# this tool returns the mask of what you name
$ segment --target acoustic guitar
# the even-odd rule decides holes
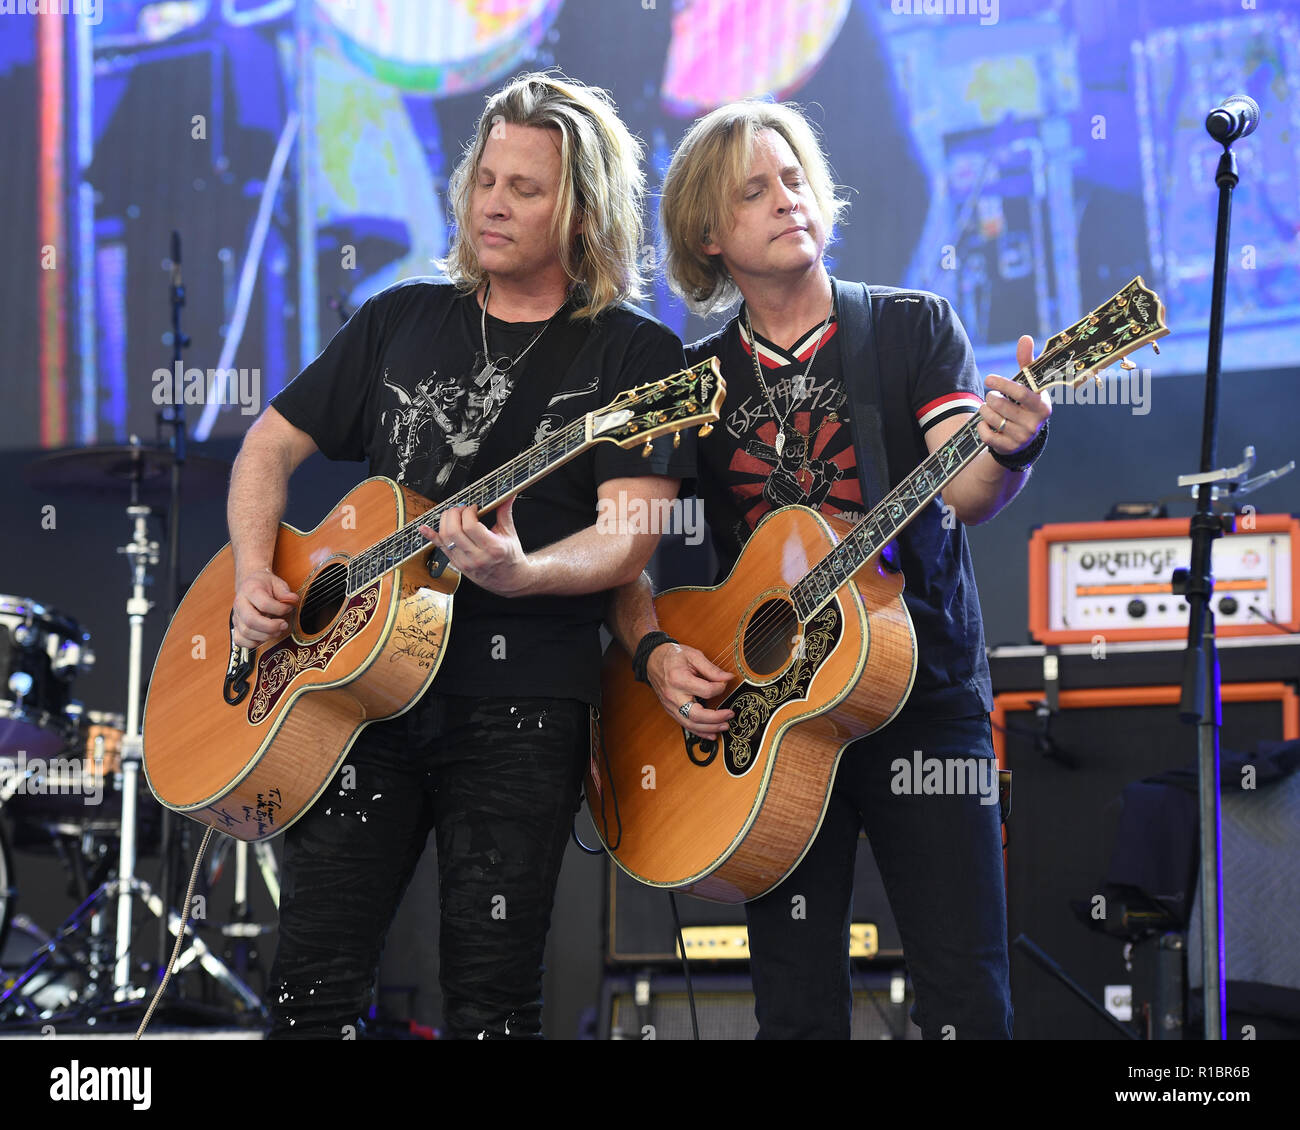
[[[601,441],[651,452],[651,439],[699,425],[704,435],[717,417],[726,390],[713,357],[669,377],[623,392],[610,404],[562,427],[500,468],[438,504],[388,478],[372,477],[355,486],[310,533],[281,523],[271,567],[301,598],[286,618],[289,631],[251,650],[236,645],[233,635],[234,558],[229,544],[216,554],[190,588],[167,629],[153,672],[143,718],[143,757],[147,780],[161,804],[246,842],[269,839],[295,822],[322,792],[364,726],[408,710],[435,680],[448,641],[460,573],[418,533],[420,524],[434,525],[449,508],[476,504],[481,515]]]
[[[728,730],[712,741],[701,740],[673,722],[650,687],[635,681],[627,652],[617,645],[609,647],[603,668],[602,745],[591,761],[586,782],[587,801],[603,843],[622,870],[644,883],[727,903],[751,900],[774,888],[800,862],[820,826],[841,754],[848,744],[885,726],[904,707],[916,670],[916,640],[903,596],[903,577],[882,566],[880,552],[986,445],[979,439],[976,414],[853,526],[797,505],[771,511],[756,527],[727,579],[717,586],[673,588],[655,599],[661,628],[684,644],[696,647],[736,677],[706,706],[736,711]],[[1041,356],[1012,379],[1036,393],[1055,385],[1079,385],[1097,370],[1166,335],[1163,304],[1139,276],[1099,308],[1047,342]]]

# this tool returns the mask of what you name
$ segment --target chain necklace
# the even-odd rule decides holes
[[[505,379],[513,368],[533,347],[549,327],[563,305],[552,315],[522,351],[512,358],[506,357],[499,360],[493,360],[490,354],[486,329],[486,320],[491,287],[490,280],[485,290],[481,318],[481,329],[484,357],[484,367],[474,378],[476,385],[481,388],[490,382],[491,386],[489,396],[495,400],[501,394]]]
[[[832,282],[832,301],[825,320],[820,329],[815,346],[803,373],[792,390],[789,406],[783,415],[778,415],[774,399],[763,377],[757,353],[758,346],[746,304],[744,313],[746,328],[750,340],[751,356],[756,378],[770,406],[773,419],[777,425],[777,435],[773,446],[779,460],[782,456],[786,442],[786,423],[794,409],[807,395],[809,375],[830,321],[835,311],[835,290]],[[803,461],[807,463],[807,450]]]

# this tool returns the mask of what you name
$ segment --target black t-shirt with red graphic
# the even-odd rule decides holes
[[[841,329],[838,319],[812,327],[788,350],[757,336],[757,353],[766,392],[755,375],[751,340],[740,314],[720,332],[686,349],[690,364],[716,354],[728,389],[721,422],[698,446],[699,476],[697,487],[725,578],[758,522],[775,507],[798,504],[854,523],[866,511],[849,421],[854,410],[846,395],[841,362]],[[906,581],[905,596],[918,638],[918,674],[906,710],[951,717],[988,712],[992,702],[981,615],[968,543],[960,523],[945,515],[941,498],[934,499],[898,537],[898,558]],[[881,402],[891,483],[877,488],[877,498],[908,474],[926,455],[925,433],[943,420],[977,411],[983,401],[982,386],[968,339],[947,301],[925,292],[872,287],[872,297],[882,389]]]

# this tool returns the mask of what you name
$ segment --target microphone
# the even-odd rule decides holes
[[[1224,100],[1222,104],[1210,112],[1205,123],[1208,133],[1216,140],[1225,145],[1233,141],[1249,135],[1256,129],[1260,118],[1260,111],[1257,103],[1250,96],[1234,95]]]

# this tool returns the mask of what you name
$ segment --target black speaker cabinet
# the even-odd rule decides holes
[[[693,1040],[689,998],[681,975],[645,970],[608,975],[603,983],[599,1039],[628,1039]],[[921,1039],[921,1032],[908,1017],[914,996],[900,969],[893,973],[879,971],[855,972],[853,980],[852,1040]],[[753,1040],[757,1031],[751,980],[747,973],[692,975],[692,983],[700,1040]]]
[[[631,880],[613,861],[607,861],[608,871],[606,931],[606,960],[611,963],[675,963],[678,959],[672,910],[667,892]],[[902,959],[901,942],[868,841],[860,835],[855,869],[852,924],[853,956],[865,959],[896,963]],[[678,894],[676,900],[684,933],[688,934],[688,956],[726,960],[732,951],[741,959],[748,958],[745,946],[721,944],[731,940],[743,944],[744,904],[721,904]],[[701,927],[737,927],[743,932],[737,938],[737,932],[695,930]],[[701,941],[707,946],[716,937],[720,944],[710,951],[699,949]]]
[[[1051,717],[1046,736],[1034,706],[1043,699],[1042,691],[1006,693],[995,696],[994,742],[1000,765],[1014,773],[1014,797],[1007,830],[1006,871],[1010,939],[1023,933],[1044,950],[1096,1000],[1101,1001],[1108,987],[1132,986],[1133,1023],[1139,1026],[1139,1002],[1151,999],[1152,961],[1142,950],[1154,948],[1155,942],[1141,944],[1127,969],[1123,941],[1088,928],[1070,902],[1088,904],[1099,893],[1108,865],[1120,795],[1126,784],[1163,771],[1196,763],[1196,729],[1178,721],[1179,687],[1153,686],[1061,691],[1059,712]],[[1016,1039],[1122,1039],[1065,988],[1013,948],[1010,956]],[[1296,738],[1300,703],[1294,690],[1285,683],[1223,684],[1223,749],[1252,750],[1261,742]],[[1112,988],[1111,998],[1124,995]]]

